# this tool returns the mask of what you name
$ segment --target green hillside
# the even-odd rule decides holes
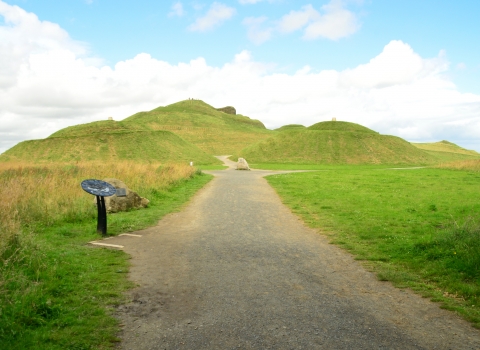
[[[349,122],[337,121],[325,121],[321,122],[312,125],[307,129],[311,130],[330,131],[360,132],[364,132],[368,133],[379,134],[372,130],[361,125]]]
[[[468,160],[471,159],[480,159],[480,153],[472,150],[468,150],[448,141],[444,140],[439,142],[429,143],[411,143],[416,147],[437,158],[438,160],[443,161]]]
[[[90,123],[76,125],[64,128],[52,134],[47,138],[69,137],[88,136],[94,134],[115,134],[128,132],[135,131],[145,131],[145,129],[140,127],[135,127],[135,125],[128,125],[122,121],[104,120],[106,121],[98,121]]]
[[[74,127],[75,133],[84,130],[97,130],[86,135],[60,136],[65,130],[53,134],[57,136],[39,140],[33,140],[21,142],[0,156],[0,160],[18,160],[31,162],[52,161],[65,162],[87,160],[99,160],[103,161],[122,160],[154,161],[167,162],[187,162],[194,161],[197,165],[208,164],[217,164],[219,161],[169,131],[124,131],[106,132],[105,123],[115,125],[114,121],[104,122],[92,123]]]
[[[339,124],[339,129],[346,128],[360,131],[340,131],[320,128],[325,127],[332,127],[332,122],[315,124],[316,129],[284,131],[260,142],[245,148],[237,155],[246,158],[251,164],[260,163],[318,164],[428,164],[435,163],[437,159],[398,137],[382,135],[356,124],[349,123],[333,122]]]
[[[285,125],[279,128],[275,129],[276,131],[280,131],[295,130],[306,129],[306,127],[302,125],[298,124],[287,124],[289,125]]]
[[[319,122],[307,128],[298,124],[285,125],[273,131],[266,129],[262,122],[237,114],[234,107],[215,108],[200,100],[185,100],[163,107],[159,107],[148,112],[139,112],[121,121],[107,120],[67,127],[54,133],[44,140],[23,141],[0,156],[0,160],[48,161],[97,160],[129,160],[170,162],[175,161],[192,161],[196,164],[203,165],[220,163],[213,155],[231,154],[244,157],[251,163],[323,164],[430,164],[445,161],[480,158],[478,152],[466,150],[448,141],[425,144],[411,144],[398,137],[381,135],[377,132],[355,123],[336,121]]]
[[[106,121],[98,122],[93,129],[88,124],[69,127],[54,133],[49,137],[81,136],[96,133],[110,132],[115,133],[129,130],[156,131],[163,130],[172,132],[211,155],[219,155],[235,153],[247,146],[268,137],[272,134],[272,130],[267,130],[262,122],[235,113],[233,107],[222,108],[218,110],[204,102],[199,100],[185,100],[163,107],[159,107],[148,112],[139,112],[119,122]]]
[[[107,120],[67,127],[54,133],[44,140],[33,140],[20,143],[0,156],[0,160],[47,161],[101,160],[124,159],[146,161],[151,160],[164,161],[192,161],[201,165],[221,163],[212,155],[232,154],[251,144],[270,136],[273,132],[269,130],[259,121],[237,114],[233,107],[225,107],[218,110],[200,100],[186,100],[164,107],[160,107],[148,112],[137,113],[121,121]]]
[[[242,115],[226,113],[218,110],[204,102],[199,100],[186,100],[163,107],[160,107],[148,112],[140,112],[121,121],[130,128],[149,130],[169,130],[208,153],[214,155],[230,154],[235,153],[247,146],[270,136],[274,132],[267,130],[261,121],[251,119]]]

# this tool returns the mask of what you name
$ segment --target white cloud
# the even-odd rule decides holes
[[[274,32],[285,34],[301,30],[303,30],[303,39],[308,40],[312,40],[320,38],[326,38],[332,40],[336,40],[354,34],[360,27],[356,14],[344,8],[344,0],[332,0],[321,8],[319,12],[310,4],[304,6],[298,11],[293,10],[279,19],[274,26],[269,25],[268,29],[261,30],[259,24],[251,21],[251,18],[246,18],[248,30],[247,34],[250,40],[256,44],[259,44],[269,40]]]
[[[302,7],[301,11],[292,11],[288,14],[282,17],[280,21],[278,26],[280,31],[287,33],[295,31],[301,29],[311,21],[320,19],[320,14],[311,5],[307,5]]]
[[[181,17],[185,14],[184,7],[183,9],[183,4],[179,1],[175,3],[174,3],[171,8],[171,12],[167,15],[170,17],[175,17],[173,16]]]
[[[188,28],[189,30],[194,31],[206,31],[210,30],[219,25],[225,21],[231,18],[236,12],[235,8],[229,7],[221,3],[214,2],[210,7],[206,14],[198,19],[192,24]]]
[[[202,58],[174,64],[153,58],[144,52],[131,59],[119,62],[113,67],[92,65],[84,46],[72,40],[64,30],[51,23],[39,21],[37,17],[14,6],[7,5],[0,0],[0,15],[4,16],[6,24],[0,26],[0,83],[0,152],[25,139],[42,138],[65,126],[105,119],[112,115],[117,121],[142,110],[148,110],[191,97],[199,98],[216,107],[233,105],[240,113],[261,120],[270,128],[292,123],[311,124],[332,118],[359,123],[378,131],[418,141],[436,141],[444,139],[480,150],[480,95],[459,92],[449,78],[449,66],[443,51],[435,58],[421,58],[408,44],[398,41],[389,42],[382,51],[368,62],[345,71],[321,70],[306,66],[291,74],[276,73],[271,66],[256,62],[248,51],[242,51],[228,63],[218,67],[211,66]]]
[[[292,11],[281,18],[278,24],[279,31],[287,33],[299,30],[304,28],[304,34],[303,38],[309,40],[316,39],[321,37],[333,40],[337,40],[355,33],[360,27],[357,17],[354,13],[344,8],[344,2],[341,0],[331,0],[329,3],[321,7],[321,12],[314,9],[312,5],[303,6],[301,10],[297,11]]]
[[[255,4],[265,1],[265,0],[239,0],[238,2],[243,5],[251,4]],[[272,3],[279,0],[266,0],[267,1],[270,3]]]
[[[367,88],[381,88],[391,86],[411,83],[423,75],[430,73],[428,69],[441,67],[442,71],[446,68],[441,66],[441,62],[433,62],[423,59],[417,54],[413,50],[410,46],[400,41],[391,41],[383,50],[381,54],[370,60],[369,63],[360,65],[352,70],[346,70],[340,74],[340,84],[344,86],[351,86]]]
[[[274,29],[270,27],[262,28],[263,23],[264,23],[269,19],[263,15],[262,17],[248,17],[244,19],[242,23],[247,27],[247,35],[250,40],[257,45],[259,45],[271,38],[273,30]]]
[[[456,66],[456,69],[459,70],[465,70],[467,67],[465,63],[461,62],[462,63],[458,63]]]
[[[329,38],[327,39],[336,40],[348,36],[356,32],[360,27],[356,15],[352,12],[345,9],[341,0],[332,0],[329,4],[322,6],[324,14],[309,24],[305,30],[304,37],[306,39],[316,39],[320,37]]]
[[[12,6],[0,1],[0,14],[4,19],[5,25],[0,26],[0,89],[5,89],[14,85],[18,80],[21,68],[26,64],[30,53],[36,52],[60,50],[67,50],[77,55],[81,55],[86,53],[86,46],[78,42],[73,41],[69,36],[67,32],[62,29],[56,24],[46,21],[40,22],[37,16],[27,12],[17,6]]]

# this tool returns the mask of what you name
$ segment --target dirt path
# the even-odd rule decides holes
[[[480,349],[480,332],[451,313],[441,309],[437,305],[408,291],[396,289],[388,283],[379,281],[348,254],[328,243],[321,235],[306,226],[285,207],[263,177],[268,171],[229,171],[212,171],[216,178],[199,192],[182,212],[167,216],[155,227],[135,233],[143,237],[124,236],[110,239],[109,243],[123,245],[132,258],[130,278],[139,285],[131,293],[131,302],[119,308],[118,316],[124,325],[119,347],[123,349],[415,349]]]

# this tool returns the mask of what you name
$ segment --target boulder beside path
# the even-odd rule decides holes
[[[120,180],[112,178],[107,178],[102,180],[109,183],[115,187],[118,193],[109,197],[104,197],[105,201],[106,211],[109,213],[114,213],[122,211],[127,211],[131,209],[138,209],[147,207],[149,203],[148,199],[142,197],[137,193],[128,188],[126,184]],[[94,198],[94,202],[96,205],[96,198]]]
[[[244,158],[239,158],[237,164],[237,166],[236,170],[250,170],[249,166],[247,162]]]

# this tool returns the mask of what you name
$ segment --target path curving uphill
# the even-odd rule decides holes
[[[182,212],[169,215],[152,228],[137,232],[141,237],[123,236],[110,239],[109,243],[122,245],[132,258],[130,277],[138,286],[131,293],[131,302],[118,308],[118,316],[124,325],[119,348],[124,349],[425,349],[480,349],[480,332],[450,312],[440,309],[438,305],[408,291],[396,289],[386,282],[380,282],[347,253],[328,243],[325,238],[307,227],[282,204],[279,198],[263,177],[274,172],[264,171],[236,171],[231,168],[225,171],[212,171],[215,177],[191,202]]]

